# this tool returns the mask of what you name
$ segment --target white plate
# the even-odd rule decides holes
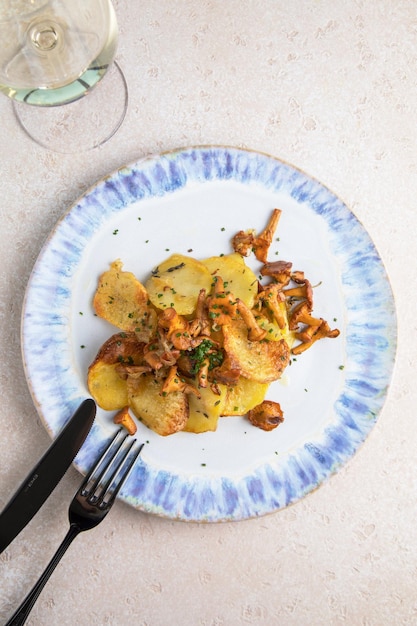
[[[154,267],[174,251],[199,258],[231,252],[230,238],[240,229],[263,230],[275,206],[284,211],[268,258],[292,261],[294,270],[302,270],[316,287],[314,313],[341,330],[340,338],[321,341],[290,364],[282,381],[272,384],[267,397],[281,403],[286,421],[271,433],[254,428],[245,418],[221,418],[217,432],[198,435],[184,433],[162,438],[139,424],[138,437],[147,443],[120,497],[138,509],[171,518],[198,521],[238,520],[273,512],[297,500],[318,486],[352,456],[373,426],[384,403],[393,368],[396,345],[396,315],[391,289],[382,263],[367,232],[347,207],[324,186],[292,167],[272,157],[248,151],[222,147],[196,147],[148,158],[112,173],[88,192],[65,214],[51,234],[36,263],[27,290],[22,323],[23,355],[28,382],[36,405],[49,433],[54,437],[87,394],[86,372],[100,346],[116,329],[94,315],[91,303],[99,275],[117,258],[143,281]],[[98,409],[95,425],[76,459],[77,468],[84,474],[114,429],[111,414]]]

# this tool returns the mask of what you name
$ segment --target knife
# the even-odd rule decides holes
[[[85,440],[94,420],[96,413],[96,403],[91,399],[85,399],[37,464],[28,475],[6,506],[0,515],[0,554],[27,524],[36,513],[57,485],[74,459]]]

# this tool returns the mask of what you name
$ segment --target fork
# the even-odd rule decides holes
[[[129,433],[119,429],[86,477],[71,502],[68,513],[70,525],[68,532],[55,554],[39,579],[20,606],[9,620],[5,626],[19,626],[24,624],[37,599],[49,578],[71,543],[81,532],[89,530],[97,526],[105,517],[110,510],[118,494],[142,449],[144,444],[139,445],[132,451],[136,439],[124,445]]]

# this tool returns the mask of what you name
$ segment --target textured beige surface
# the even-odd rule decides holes
[[[416,331],[417,127],[417,6],[414,1],[276,0],[120,0],[115,3],[121,32],[118,59],[125,72],[131,94],[126,122],[112,141],[94,152],[65,156],[39,149],[17,128],[8,99],[0,97],[0,262],[0,391],[0,508],[49,443],[28,393],[20,357],[19,322],[26,281],[45,238],[67,207],[98,178],[122,164],[153,152],[194,144],[224,144],[249,147],[281,157],[319,179],[348,204],[373,237],[391,278],[399,314],[399,347],[396,371],[387,404],[367,443],[343,470],[315,493],[285,511],[260,519],[217,525],[184,524],[146,516],[118,503],[102,526],[77,538],[42,594],[27,623],[33,625],[243,626],[248,625],[317,626],[328,625],[373,626],[417,624],[417,446],[415,374],[417,346]],[[4,623],[37,578],[67,530],[67,506],[81,478],[72,468],[38,515],[0,557],[0,622]]]

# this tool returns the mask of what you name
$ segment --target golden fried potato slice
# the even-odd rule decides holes
[[[248,267],[240,254],[236,253],[227,255],[210,257],[206,259],[202,260],[202,262],[213,276],[219,276],[224,280],[225,291],[230,291],[237,298],[243,301],[250,309],[253,307],[258,290],[258,279],[252,270]]]
[[[222,416],[244,415],[261,403],[264,399],[267,391],[269,387],[269,383],[260,383],[246,378],[240,377],[238,383],[228,389],[226,400],[223,410]]]
[[[212,278],[207,268],[199,261],[190,257],[179,254],[174,254],[167,259],[154,270],[145,285],[151,302],[157,309],[174,308],[179,315],[189,315],[195,311],[200,290],[205,289],[207,293],[211,290]]]
[[[141,362],[143,358],[143,353],[144,343],[139,340],[134,332],[121,332],[114,334],[102,344],[93,363],[94,364],[98,361],[102,361],[109,364],[120,363],[137,364]]]
[[[90,393],[99,406],[105,410],[118,410],[127,404],[127,386],[117,370],[123,364],[134,365],[142,362],[143,354],[143,343],[139,342],[135,333],[122,333],[113,334],[100,348],[96,357],[88,370],[87,383]]]
[[[100,276],[93,301],[93,305],[97,315],[122,330],[127,331],[136,331],[144,341],[148,341],[156,329],[156,315],[149,305],[149,298],[145,288],[133,274],[122,270],[123,265],[119,259],[110,264],[110,268]]]
[[[189,414],[189,407],[188,396],[182,392],[172,392],[161,396],[163,382],[154,378],[153,374],[143,374],[139,379],[131,380],[127,378],[128,398],[128,403],[134,415],[146,426],[160,435],[165,436],[175,433],[183,429],[187,421]]]
[[[87,382],[89,392],[99,407],[105,410],[110,411],[122,409],[128,402],[127,382],[119,376],[116,370],[118,363],[111,364],[104,361],[97,361],[89,367]]]
[[[223,409],[225,404],[227,392],[227,386],[219,384],[217,387],[220,392],[220,395],[213,393],[210,387],[203,388],[199,387],[200,398],[194,395],[189,395],[189,417],[184,427],[184,431],[195,433],[201,433],[209,431],[216,431],[219,417],[223,414]]]
[[[232,367],[241,370],[241,376],[248,378],[261,383],[269,383],[280,378],[281,375],[289,361],[290,355],[290,351],[285,340],[273,341],[249,341],[247,338],[247,327],[241,322],[234,322],[223,327],[224,343],[224,348],[227,354]]]

